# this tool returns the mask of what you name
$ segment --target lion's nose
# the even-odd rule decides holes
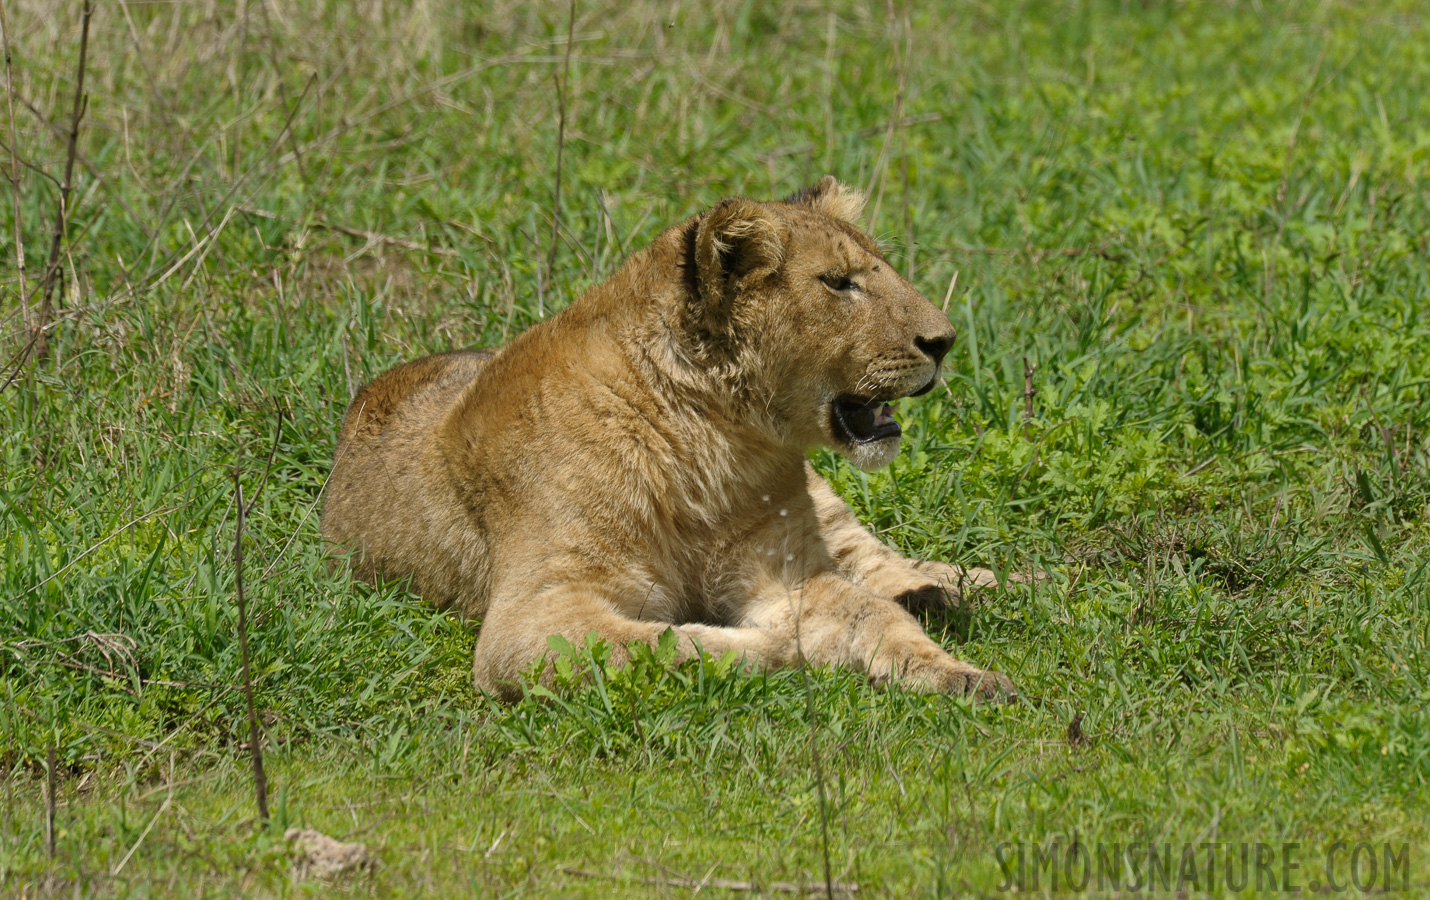
[[[941,361],[953,344],[954,339],[953,332],[943,334],[930,337],[916,337],[914,341],[916,347],[930,357],[936,365]]]

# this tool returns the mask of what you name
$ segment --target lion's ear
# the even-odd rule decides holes
[[[738,280],[775,271],[783,263],[784,247],[779,223],[760,205],[746,199],[732,198],[721,202],[700,218],[695,238],[695,260],[699,290],[709,309],[726,309]]]
[[[856,225],[866,203],[866,199],[863,193],[856,189],[843,184],[831,175],[825,175],[818,183],[786,198],[785,202],[809,207],[815,211],[846,222]]]

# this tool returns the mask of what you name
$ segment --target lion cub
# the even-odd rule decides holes
[[[631,641],[652,643],[673,626],[682,657],[733,650],[754,666],[833,663],[920,690],[1010,698],[1014,691],[1007,677],[954,660],[901,604],[958,597],[962,584],[993,584],[991,573],[902,558],[875,539],[805,461],[810,448],[826,444],[867,470],[890,463],[902,435],[892,410],[898,399],[930,391],[955,334],[944,316],[899,276],[855,223],[864,198],[829,176],[783,203],[730,199],[666,232],[564,311],[493,352],[456,352],[421,359],[388,372],[361,390],[346,412],[322,516],[322,533],[365,580],[406,577],[427,600],[482,621],[473,664],[476,687],[510,698],[555,633],[578,645],[594,629],[621,662]]]

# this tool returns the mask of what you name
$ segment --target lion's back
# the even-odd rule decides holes
[[[432,497],[433,434],[445,414],[496,353],[485,350],[451,352],[422,358],[391,369],[357,391],[344,417],[321,516],[321,529],[326,542],[341,553],[349,553],[355,575],[370,582],[411,577],[416,591],[441,606],[458,605],[464,612],[480,614],[474,599],[465,596],[480,579],[473,579],[483,554],[474,554],[470,545],[451,553],[443,551],[446,526],[433,518],[432,511],[446,506]],[[419,568],[410,563],[417,558],[429,561]]]
[[[358,390],[347,409],[339,438],[338,454],[342,454],[344,446],[357,435],[372,436],[379,434],[391,420],[394,414],[403,409],[419,392],[445,386],[454,392],[469,383],[496,353],[490,350],[461,350],[429,356],[392,368]]]

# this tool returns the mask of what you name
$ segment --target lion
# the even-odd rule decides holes
[[[472,666],[476,688],[509,700],[520,696],[532,667],[553,655],[547,638],[559,635],[576,646],[595,631],[621,665],[634,641],[652,644],[673,628],[679,659],[734,651],[749,669],[828,664],[858,670],[874,682],[986,699],[1015,698],[1009,678],[955,659],[928,635],[906,606],[961,601],[966,586],[996,584],[992,572],[904,558],[878,541],[806,461],[812,448],[827,445],[868,471],[894,459],[902,440],[894,405],[932,389],[955,334],[946,317],[899,275],[857,223],[864,197],[828,175],[811,188],[777,203],[731,198],[669,229],[564,310],[494,351],[462,351],[427,357],[388,371],[355,394],[342,425],[320,524],[325,539],[366,582],[406,578],[426,601],[481,621]]]

